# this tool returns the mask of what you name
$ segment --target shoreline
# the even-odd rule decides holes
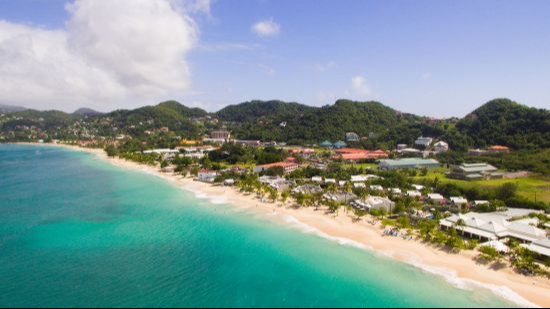
[[[161,173],[157,167],[144,165],[118,158],[109,158],[102,149],[85,148],[63,144],[47,144],[19,143],[24,145],[45,146],[56,146],[92,154],[98,158],[118,167],[147,173],[165,179],[179,188],[192,193],[198,198],[207,199],[216,204],[229,204],[236,209],[245,211],[255,215],[270,215],[270,220],[298,230],[334,241],[342,245],[351,245],[410,265],[427,273],[441,277],[451,284],[462,289],[472,289],[483,288],[491,291],[500,297],[520,306],[531,307],[537,306],[550,307],[550,279],[538,277],[525,277],[516,273],[508,266],[503,269],[494,270],[473,260],[477,253],[470,251],[454,255],[415,240],[408,241],[398,237],[384,237],[380,226],[373,226],[364,220],[353,222],[355,216],[346,214],[343,210],[337,215],[325,215],[322,207],[317,212],[312,208],[304,208],[294,209],[286,207],[279,202],[274,203],[262,202],[253,195],[245,195],[233,187],[216,186],[173,174]]]

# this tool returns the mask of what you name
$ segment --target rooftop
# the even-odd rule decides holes
[[[469,212],[471,213],[454,215],[440,221],[441,226],[454,227],[459,220],[463,220],[466,225],[465,232],[481,236],[488,239],[494,239],[512,237],[532,242],[536,242],[546,238],[546,232],[533,226],[529,225],[530,220],[510,221],[511,217],[504,212],[480,213]]]
[[[284,168],[293,166],[297,166],[298,164],[290,162],[276,162],[278,163],[274,163],[262,165],[258,165],[257,167],[259,167],[267,169],[277,167],[282,167]]]
[[[485,163],[481,163],[467,164],[463,163],[457,168],[467,173],[477,173],[490,172],[494,172],[498,170],[497,168],[489,164]]]
[[[435,164],[439,164],[439,162],[433,159],[428,159],[410,158],[406,158],[404,159],[393,160],[389,159],[385,160],[381,160],[381,163],[391,166],[414,166],[418,165]]]

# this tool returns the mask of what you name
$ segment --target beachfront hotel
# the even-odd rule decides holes
[[[263,165],[259,165],[253,168],[254,173],[260,173],[269,169],[274,168],[279,168],[277,167],[283,168],[284,172],[286,173],[290,173],[296,170],[300,167],[300,165],[295,163],[289,162],[279,162],[275,163],[267,164]]]
[[[500,240],[512,238],[528,244],[535,243],[546,239],[547,235],[546,231],[536,227],[539,223],[537,218],[517,219],[515,218],[524,218],[535,211],[523,209],[511,209],[503,212],[483,213],[476,213],[472,212],[465,214],[459,214],[440,220],[440,228],[447,229],[455,228],[460,231],[465,235],[477,239],[487,241]],[[464,223],[464,226],[460,226],[460,223]]]

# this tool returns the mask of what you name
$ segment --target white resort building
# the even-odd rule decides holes
[[[352,206],[368,211],[374,209],[383,210],[389,213],[395,207],[395,203],[389,199],[384,197],[374,196],[368,196],[365,200],[357,199],[352,202]]]
[[[504,212],[482,213],[476,213],[472,212],[464,214],[453,215],[447,218],[440,220],[440,228],[445,229],[455,228],[460,232],[469,237],[487,241],[498,240],[509,238],[517,239],[525,243],[533,243],[545,240],[547,236],[546,231],[537,228],[538,219],[534,219],[512,220],[519,216],[527,216],[533,210],[511,209]],[[460,226],[459,220],[463,220],[464,226]]]
[[[527,244],[523,244],[522,246],[538,254],[548,257],[550,257],[550,239],[543,239],[534,242],[528,245]]]
[[[219,172],[211,170],[205,169],[203,169],[198,172],[198,180],[203,182],[212,183],[213,183],[218,176],[219,176]]]

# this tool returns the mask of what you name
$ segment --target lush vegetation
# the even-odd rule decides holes
[[[443,168],[439,170],[431,170],[425,175],[418,175],[413,178],[415,182],[432,186],[440,193],[449,196],[463,196],[471,200],[487,200],[500,199],[510,204],[506,206],[512,207],[544,209],[550,202],[550,179],[540,176],[533,176],[514,179],[485,180],[475,181],[466,181],[446,178]],[[496,190],[506,184],[512,184],[514,187],[514,194],[497,196]]]
[[[274,100],[276,101],[252,101],[243,103],[236,105],[230,105],[217,112],[215,115],[225,121],[239,123],[250,123],[248,122],[270,123],[275,122],[276,126],[280,124],[277,120],[286,121],[283,119],[293,119],[307,113],[313,112],[316,108],[297,103],[288,103]]]
[[[206,111],[196,108],[189,108],[174,101],[168,101],[155,106],[150,106],[144,107],[134,110],[121,110],[110,113],[103,117],[110,118],[109,127],[123,128],[126,133],[134,137],[141,137],[145,136],[145,130],[152,128],[159,128],[166,127],[171,131],[180,134],[184,137],[191,138],[198,138],[202,132],[201,127],[191,119],[197,117],[203,117],[207,115]]]
[[[442,164],[458,165],[462,163],[474,163],[479,162],[488,163],[505,170],[510,171],[530,171],[547,175],[550,175],[550,149],[534,149],[532,150],[520,150],[507,154],[501,153],[491,154],[487,154],[476,156],[470,156],[463,152],[457,151],[452,151],[440,154],[436,157]]]
[[[246,165],[263,164],[267,164],[284,161],[287,155],[283,150],[273,147],[268,147],[261,149],[260,148],[246,147],[237,144],[225,143],[220,149],[210,152],[208,157],[211,161],[219,163],[222,162],[232,165],[237,164]]]
[[[279,101],[255,101],[229,106],[212,115],[199,108],[189,108],[175,101],[170,101],[133,110],[120,110],[100,115],[88,114],[84,115],[68,114],[56,111],[39,112],[30,110],[3,115],[0,121],[0,140],[9,141],[45,139],[85,140],[99,137],[110,139],[123,135],[145,142],[139,147],[134,143],[127,148],[176,147],[181,139],[199,139],[214,130],[228,128],[236,138],[283,142],[300,145],[317,144],[325,140],[336,141],[345,139],[346,132],[356,132],[362,139],[358,142],[352,142],[350,146],[371,149],[394,149],[398,143],[413,145],[416,138],[423,135],[447,141],[454,151],[437,157],[444,163],[457,164],[464,162],[487,162],[508,171],[525,170],[550,175],[550,111],[526,107],[506,99],[496,99],[482,106],[463,119],[437,120],[401,113],[377,102],[358,102],[340,99],[334,104],[321,107],[312,107],[296,103],[287,103]],[[485,155],[477,157],[466,156],[465,152],[468,148],[489,146],[495,144],[509,145],[514,151],[510,154]]]
[[[365,138],[363,142],[368,148],[376,148],[381,145],[385,148],[392,148],[397,141],[412,141],[422,134],[420,128],[414,126],[419,117],[401,114],[392,109],[377,102],[355,102],[347,100],[339,100],[333,105],[318,108],[305,106],[295,103],[285,103],[278,101],[255,101],[228,107],[216,114],[224,121],[237,122],[230,127],[237,137],[243,139],[259,139],[269,141],[280,141],[293,144],[318,143],[324,140],[329,140],[333,141],[344,140],[346,132],[354,132]]]
[[[0,113],[9,113],[23,111],[25,110],[25,108],[16,106],[13,106],[0,104]]]
[[[550,111],[527,107],[507,99],[495,99],[482,106],[456,124],[456,128],[463,134],[469,136],[477,147],[486,147],[492,145],[505,145],[517,150],[550,148]]]

